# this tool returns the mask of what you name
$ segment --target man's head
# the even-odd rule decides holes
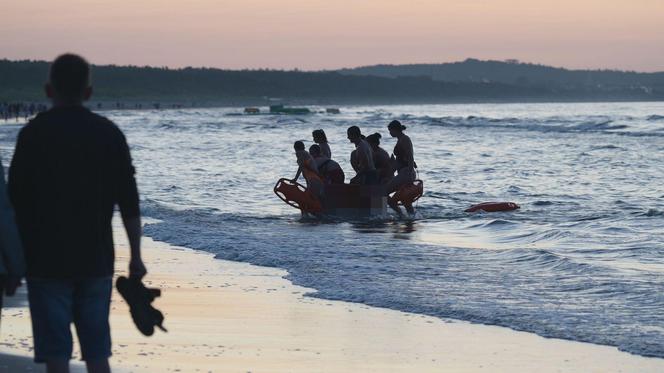
[[[304,143],[301,141],[295,141],[294,144],[294,150],[297,151],[303,151],[305,148]]]
[[[321,154],[321,150],[319,145],[315,144],[314,144],[310,146],[309,151],[310,155],[315,158],[319,157]]]
[[[375,133],[366,137],[366,141],[375,148],[376,146],[377,148],[380,144],[380,138],[382,137],[379,133]]]
[[[92,93],[92,89],[90,85],[90,67],[87,61],[78,55],[72,54],[63,54],[55,59],[51,65],[49,73],[49,80],[45,87],[47,96],[52,99],[56,105],[61,104],[68,105],[79,104],[88,99]]]
[[[317,129],[312,132],[312,134],[314,142],[318,143],[322,143],[327,142],[327,140],[325,132],[321,129]]]
[[[392,137],[399,137],[403,132],[406,128],[407,127],[403,125],[397,120],[393,120],[388,124],[388,128],[389,132]]]
[[[347,136],[350,141],[354,143],[356,143],[361,140],[361,136],[362,137],[360,128],[356,126],[352,126],[348,128],[347,132]]]

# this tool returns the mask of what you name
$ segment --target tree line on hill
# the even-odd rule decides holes
[[[664,85],[664,72],[650,73],[642,73],[629,71],[607,70],[573,70],[529,63],[522,63],[516,60],[498,61],[483,61],[475,59],[467,59],[461,62],[434,64],[376,65],[340,70],[343,74],[359,76],[374,76],[391,78],[421,76],[430,78],[437,81],[474,82],[492,82],[508,84],[519,86],[536,86],[554,89],[603,89],[636,87],[661,89]]]
[[[602,101],[607,100],[664,100],[664,73],[651,74],[611,71],[591,72],[573,71],[535,65],[468,60],[462,63],[435,65],[384,65],[336,71],[309,72],[274,70],[226,70],[210,68],[192,68],[174,69],[154,67],[122,66],[108,65],[92,67],[95,100],[103,101],[144,102],[158,101],[229,105],[254,105],[277,101],[307,104],[362,104],[480,102]],[[47,77],[49,64],[44,61],[20,61],[0,60],[0,101],[43,101],[43,85]]]

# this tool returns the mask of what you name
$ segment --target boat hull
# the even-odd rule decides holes
[[[387,198],[384,194],[384,188],[381,186],[365,186],[349,184],[332,184],[325,186],[324,196],[321,198],[323,214],[328,215],[346,218],[365,218],[385,215],[387,212]]]

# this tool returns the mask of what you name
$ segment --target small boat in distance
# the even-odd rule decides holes
[[[272,114],[308,114],[312,112],[307,108],[301,107],[286,107],[282,104],[277,104],[279,105],[272,105],[269,107],[271,115]]]
[[[258,114],[260,113],[260,109],[255,107],[247,107],[244,109],[244,113],[247,114]]]
[[[340,109],[336,108],[326,108],[326,113],[329,114],[340,114]]]

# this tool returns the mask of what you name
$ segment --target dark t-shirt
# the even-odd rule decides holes
[[[54,108],[37,116],[20,131],[9,173],[9,194],[16,212],[19,230],[24,246],[28,276],[48,278],[75,278],[108,276],[113,274],[114,254],[111,221],[115,204],[119,205],[122,216],[126,218],[140,216],[138,196],[129,149],[123,134],[110,120],[93,113],[81,106]]]

